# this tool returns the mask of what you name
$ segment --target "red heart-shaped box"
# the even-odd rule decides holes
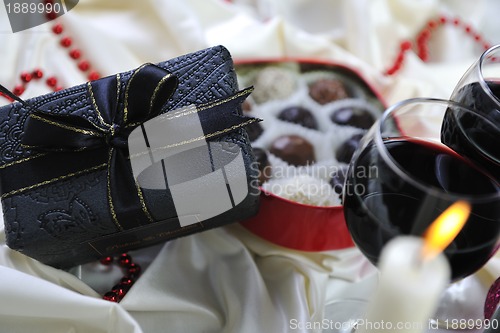
[[[322,251],[343,249],[355,246],[346,225],[342,206],[312,206],[291,201],[268,192],[262,191],[260,197],[260,208],[257,215],[247,220],[240,222],[242,226],[256,235],[274,244],[295,250],[304,251]],[[382,107],[382,112],[387,106],[380,94],[372,85],[368,83],[358,71],[343,64],[315,59],[287,59],[274,59],[244,60],[235,62],[236,72],[252,66],[262,66],[285,63],[297,63],[302,69],[311,70],[329,71],[346,75],[354,80],[375,98]]]

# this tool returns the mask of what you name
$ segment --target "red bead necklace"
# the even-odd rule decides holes
[[[59,44],[64,48],[70,49],[68,53],[71,59],[75,61],[79,70],[87,74],[87,79],[91,81],[99,79],[100,75],[97,71],[93,70],[88,60],[82,60],[82,53],[80,49],[76,48],[70,48],[73,44],[72,38],[68,36],[65,36],[60,39]],[[34,80],[40,79],[45,75],[41,69],[36,69],[31,72],[24,72],[20,74],[21,83],[16,85],[12,90],[13,93],[18,96],[22,95],[26,89],[27,85]],[[58,79],[54,76],[49,76],[44,83],[53,91],[58,91],[64,88],[59,84]],[[52,32],[59,37],[64,31],[62,24],[55,24],[52,28]],[[0,92],[0,95],[12,102],[12,99]],[[47,3],[52,1],[44,1]]]
[[[458,18],[453,18],[451,19],[441,15],[438,19],[432,19],[427,22],[425,26],[416,37],[414,43],[408,40],[402,42],[400,45],[399,51],[393,64],[383,73],[386,75],[395,75],[402,67],[405,59],[406,53],[414,47],[417,54],[420,59],[426,63],[429,59],[429,50],[428,43],[433,33],[436,29],[450,23],[454,27],[460,28],[470,37],[474,39],[475,42],[479,44],[483,50],[488,50],[491,46],[484,38],[469,25],[463,22]]]
[[[118,283],[113,286],[110,291],[104,294],[103,299],[113,302],[119,302],[126,294],[135,282],[141,273],[141,267],[137,264],[133,262],[131,256],[126,253],[124,253],[119,256],[115,257],[110,256],[102,258],[100,261],[102,265],[106,265],[107,266],[116,263],[124,270],[124,277],[120,279]]]

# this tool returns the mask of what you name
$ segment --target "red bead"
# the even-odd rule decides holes
[[[101,264],[106,265],[110,265],[113,261],[113,257],[109,256],[102,258],[100,261]]]
[[[46,81],[47,85],[51,87],[55,87],[57,84],[57,79],[54,77],[48,77]]]
[[[403,53],[399,53],[396,59],[395,64],[397,64],[401,65],[403,63],[404,59],[404,55]]]
[[[430,36],[430,32],[428,30],[424,30],[418,35],[417,40],[417,44],[420,45],[426,43]]]
[[[25,90],[25,88],[21,85],[16,85],[14,89],[13,90],[14,95],[18,96],[22,94]]]
[[[486,50],[490,48],[491,47],[489,43],[484,43],[483,46],[484,49]]]
[[[131,287],[124,286],[120,284],[114,285],[111,291],[115,293],[119,299],[123,298],[127,292],[130,288]]]
[[[412,45],[413,44],[409,41],[405,41],[401,43],[400,48],[401,50],[406,51],[411,49]]]
[[[474,35],[475,42],[476,41],[481,41],[482,37],[478,34]]]
[[[81,54],[80,50],[76,49],[72,49],[74,50],[71,50],[69,54],[71,58],[76,59],[80,58]]]
[[[447,18],[443,16],[442,15],[439,19],[440,23],[443,24],[447,23]]]
[[[125,285],[131,286],[134,282],[133,280],[127,277],[123,277],[120,281],[120,284]]]
[[[43,77],[43,72],[39,69],[35,69],[32,74],[33,78],[35,79],[39,79]]]
[[[51,12],[47,12],[46,14],[46,18],[49,20],[54,20],[57,16],[56,12],[52,11]]]
[[[125,253],[121,255],[119,259],[119,264],[124,267],[130,266],[128,265],[132,263],[132,260],[130,256],[127,254]]]
[[[103,297],[103,299],[109,301],[114,302],[118,302],[119,300],[117,294],[115,292],[109,291],[111,292],[107,292]]]
[[[30,82],[32,78],[32,75],[30,73],[24,72],[26,73],[22,73],[21,76],[20,75],[22,81],[26,83]]]
[[[387,70],[386,74],[388,75],[392,75],[396,72],[395,68],[391,68]]]
[[[71,38],[67,37],[65,37],[61,39],[60,43],[63,47],[67,47],[71,46],[72,42]]]
[[[457,18],[456,17],[453,21],[453,23],[456,27],[457,26],[460,24],[460,20]]]
[[[59,91],[63,89],[63,87],[61,86],[56,86],[54,89],[54,91]]]
[[[96,71],[91,71],[89,75],[88,74],[88,78],[91,82],[92,81],[99,79],[100,77],[99,73],[95,72]]]
[[[134,263],[130,263],[128,266],[128,272],[129,276],[135,275],[139,275],[141,271],[141,267],[138,265]]]
[[[90,67],[90,65],[88,61],[82,60],[84,61],[80,61],[78,65],[79,69],[83,71],[87,71]]]
[[[430,29],[434,29],[436,26],[436,22],[434,21],[429,21],[427,24],[427,25]]]
[[[63,32],[63,28],[61,24],[57,24],[53,26],[52,31],[56,34],[61,34]]]
[[[465,26],[465,31],[466,33],[470,33],[472,30],[472,28],[468,25]]]

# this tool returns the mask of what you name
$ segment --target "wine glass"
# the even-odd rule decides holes
[[[500,45],[496,45],[485,51],[477,61],[468,69],[455,88],[450,99],[475,111],[481,116],[473,114],[464,114],[453,118],[451,113],[447,115],[443,126],[442,141],[461,155],[470,159],[482,167],[498,180],[500,179],[500,148],[498,144],[499,139],[496,132],[500,126]],[[489,123],[482,120],[488,119]],[[493,130],[489,127],[493,125]]]
[[[500,138],[500,130],[487,118],[481,114],[451,101],[420,98],[403,101],[389,108],[364,137],[350,164],[343,196],[344,212],[347,225],[353,239],[360,251],[375,265],[385,244],[395,237],[402,235],[421,236],[430,224],[447,208],[456,201],[464,200],[471,204],[471,213],[465,226],[444,252],[450,264],[453,282],[463,279],[481,268],[496,250],[500,232],[500,187],[497,179],[457,153],[441,142],[442,124],[446,117],[475,117],[480,119],[496,139]]]

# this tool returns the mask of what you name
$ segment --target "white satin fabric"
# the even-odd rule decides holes
[[[4,236],[0,236],[0,332],[288,332],[306,332],[311,330],[292,327],[290,320],[303,323],[322,321],[326,304],[343,299],[368,299],[376,286],[376,269],[355,249],[317,253],[306,253],[284,249],[261,240],[238,225],[231,225],[132,253],[134,259],[147,269],[119,305],[101,300],[99,294],[109,289],[120,276],[120,270],[92,263],[68,272],[48,267],[7,248]],[[469,22],[492,43],[500,42],[500,32],[497,14],[500,10],[500,2],[492,0],[421,0],[337,0],[236,0],[231,2],[220,0],[81,0],[74,10],[59,19],[84,56],[103,76],[134,68],[145,62],[156,62],[213,45],[224,44],[236,59],[271,57],[316,57],[343,63],[356,68],[378,89],[389,103],[416,96],[448,97],[461,75],[481,52],[463,32],[449,27],[438,30],[430,42],[431,63],[423,63],[413,52],[408,53],[403,70],[392,78],[381,74],[393,61],[402,40],[414,37],[428,19],[441,13],[460,17]],[[85,78],[50,31],[51,23],[15,34],[10,32],[5,10],[0,7],[0,82],[10,88],[18,83],[20,72],[40,67],[47,76],[56,75],[64,87],[84,82]],[[483,305],[485,291],[500,273],[500,260],[496,257],[474,276],[476,292],[470,295],[470,308],[480,311]],[[22,96],[26,98],[49,92],[43,82],[33,82]]]

